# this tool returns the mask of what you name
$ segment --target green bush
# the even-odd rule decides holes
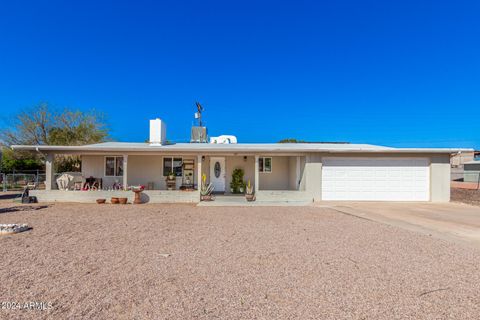
[[[236,168],[232,173],[232,180],[230,184],[231,191],[234,193],[243,193],[245,189],[244,174],[244,170],[239,168]]]

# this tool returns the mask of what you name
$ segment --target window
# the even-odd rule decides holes
[[[119,176],[117,177],[123,176],[123,156],[107,156],[109,157],[105,157],[105,176]]]
[[[183,163],[182,158],[167,157],[163,157],[163,176],[167,176],[172,172],[176,175],[174,176],[181,177],[183,174]]]
[[[270,157],[259,157],[259,172],[266,173],[268,173],[272,172],[272,158]]]

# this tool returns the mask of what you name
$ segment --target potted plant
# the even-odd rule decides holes
[[[176,189],[176,176],[174,172],[172,170],[168,175],[166,179],[167,189],[170,190]]]
[[[243,179],[244,177],[244,173],[243,169],[238,168],[233,170],[232,175],[232,180],[230,184],[230,189],[231,193],[242,193],[244,192],[245,184]]]
[[[204,173],[202,176],[202,181],[200,190],[201,200],[204,201],[210,201],[214,200],[212,193],[214,189],[214,186],[210,183],[207,184],[206,181],[206,176]]]
[[[245,196],[247,201],[254,201],[255,199],[254,191],[254,187],[251,184],[250,179],[246,187],[246,192]]]

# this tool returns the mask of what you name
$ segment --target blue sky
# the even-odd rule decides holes
[[[24,108],[45,101],[56,107],[66,106],[86,110],[93,108],[106,114],[115,140],[144,141],[148,134],[148,120],[159,116],[167,122],[169,140],[187,141],[197,99],[205,106],[204,116],[211,135],[234,134],[242,142],[273,142],[290,137],[312,141],[345,141],[407,147],[480,147],[480,1],[343,1],[171,1],[2,1],[0,12],[0,112],[4,119]]]

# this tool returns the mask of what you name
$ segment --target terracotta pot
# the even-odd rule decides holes
[[[119,203],[122,204],[127,204],[128,200],[128,198],[119,198]]]
[[[105,204],[106,203],[106,199],[96,199],[97,204]]]
[[[247,201],[254,201],[255,199],[255,195],[253,194],[248,194],[246,195],[245,196]]]
[[[202,201],[213,201],[213,196],[211,195],[202,195],[201,198]]]
[[[116,197],[112,197],[111,199],[111,203],[114,204],[118,204],[119,202],[119,198]]]

